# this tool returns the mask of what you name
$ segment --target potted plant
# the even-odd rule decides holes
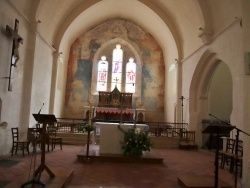
[[[122,131],[124,132],[124,140],[125,141],[121,142],[123,152],[124,150],[124,155],[137,157],[141,157],[145,151],[150,151],[153,146],[153,144],[148,136],[148,131],[142,130],[139,128],[133,127],[135,128],[128,129],[128,131],[124,131],[123,128],[122,130],[119,124],[118,128]]]

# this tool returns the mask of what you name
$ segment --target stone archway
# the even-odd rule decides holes
[[[211,53],[208,49],[201,57],[194,72],[190,87],[189,95],[190,97],[189,116],[189,120],[190,130],[196,130],[196,140],[198,145],[201,146],[202,144],[202,119],[207,118],[209,117],[210,109],[211,108],[208,108],[209,103],[211,102],[209,98],[210,93],[209,92],[209,87],[210,89],[212,79],[215,73],[215,71],[220,63],[224,63],[219,59],[217,58],[215,53]],[[227,73],[231,76],[231,72]]]

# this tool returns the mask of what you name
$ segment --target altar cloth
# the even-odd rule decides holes
[[[121,148],[121,142],[123,142],[124,138],[124,134],[118,127],[119,123],[112,123],[100,122],[96,122],[94,125],[95,127],[100,128],[100,143],[99,150],[100,154],[123,154],[123,150]],[[125,131],[134,127],[134,124],[120,124],[120,127]],[[148,128],[148,125],[144,124],[136,124],[136,127],[140,128],[143,130]]]

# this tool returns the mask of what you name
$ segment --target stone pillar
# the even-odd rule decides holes
[[[29,121],[31,117],[32,111],[31,113],[32,98],[31,100],[32,93],[32,89],[33,81],[32,83],[33,77],[33,71],[35,59],[35,55],[37,36],[37,31],[38,23],[36,22],[32,22],[34,23],[30,23],[29,33],[27,36],[29,37],[24,41],[29,44],[26,53],[25,58],[26,56],[23,71],[23,87],[24,87],[22,91],[23,91],[22,96],[23,96],[22,101],[22,105],[21,110],[22,114],[20,119],[22,123],[24,126],[20,126],[20,132],[26,132],[29,125]]]
[[[53,54],[53,58],[52,73],[51,87],[50,100],[49,113],[53,114],[54,112],[55,99],[56,87],[57,76],[58,62],[59,53],[56,51],[54,51]]]
[[[176,106],[177,108],[177,112],[176,117],[177,123],[183,123],[180,121],[182,121],[181,117],[182,113],[182,108],[181,106],[182,102],[180,98],[181,98],[182,94],[182,62],[177,59],[176,61],[177,61],[177,88],[177,102]]]

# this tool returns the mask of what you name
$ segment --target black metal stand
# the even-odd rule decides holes
[[[226,122],[221,120],[215,116],[211,114],[208,114],[218,120],[224,124],[228,126],[230,126],[234,128],[232,129],[236,129],[237,133],[236,131],[236,142],[235,149],[236,147],[235,153],[236,157],[235,162],[236,166],[235,164],[235,177],[234,181],[235,180],[234,184],[235,188],[237,187],[237,183],[238,171],[238,165],[237,167],[238,159],[238,148],[239,136],[239,132],[241,132],[249,136],[250,136],[250,134],[247,133],[237,128],[229,123]]]
[[[184,118],[183,117],[183,105],[184,107],[183,100],[185,99],[182,95],[180,99],[182,100],[181,108],[182,106],[181,113],[181,117],[182,129],[183,129]]]
[[[22,187],[20,188],[26,188],[24,187],[31,184],[32,185],[36,185],[34,184],[39,185],[42,187],[45,187],[45,184],[43,183],[33,175],[33,179],[27,182],[26,182],[20,186]],[[37,139],[37,137],[35,137],[34,144],[33,155],[36,155]],[[34,129],[36,130],[34,131],[37,135],[37,131],[38,133],[40,129]],[[35,167],[35,164],[34,165]]]
[[[214,183],[214,187],[217,188],[218,188],[218,184],[219,168],[219,144],[220,134],[223,134],[228,133],[236,127],[232,126],[224,125],[220,125],[214,124],[216,125],[210,125],[202,131],[203,133],[216,134],[216,145],[215,162],[215,169],[214,173],[215,173]]]
[[[86,157],[87,161],[89,158],[89,147],[90,135],[90,131],[88,131],[87,144]]]
[[[31,184],[32,185],[36,184],[39,185],[41,185],[43,187],[45,187],[45,184],[41,182],[35,178],[32,179],[32,180],[25,183],[21,185],[21,188],[26,188],[24,187]]]
[[[215,183],[215,187],[217,188],[218,186],[218,182],[219,168],[219,144],[220,138],[219,133],[217,130],[216,137],[216,147],[215,162],[215,173],[214,171],[215,175],[215,181],[214,179]]]

